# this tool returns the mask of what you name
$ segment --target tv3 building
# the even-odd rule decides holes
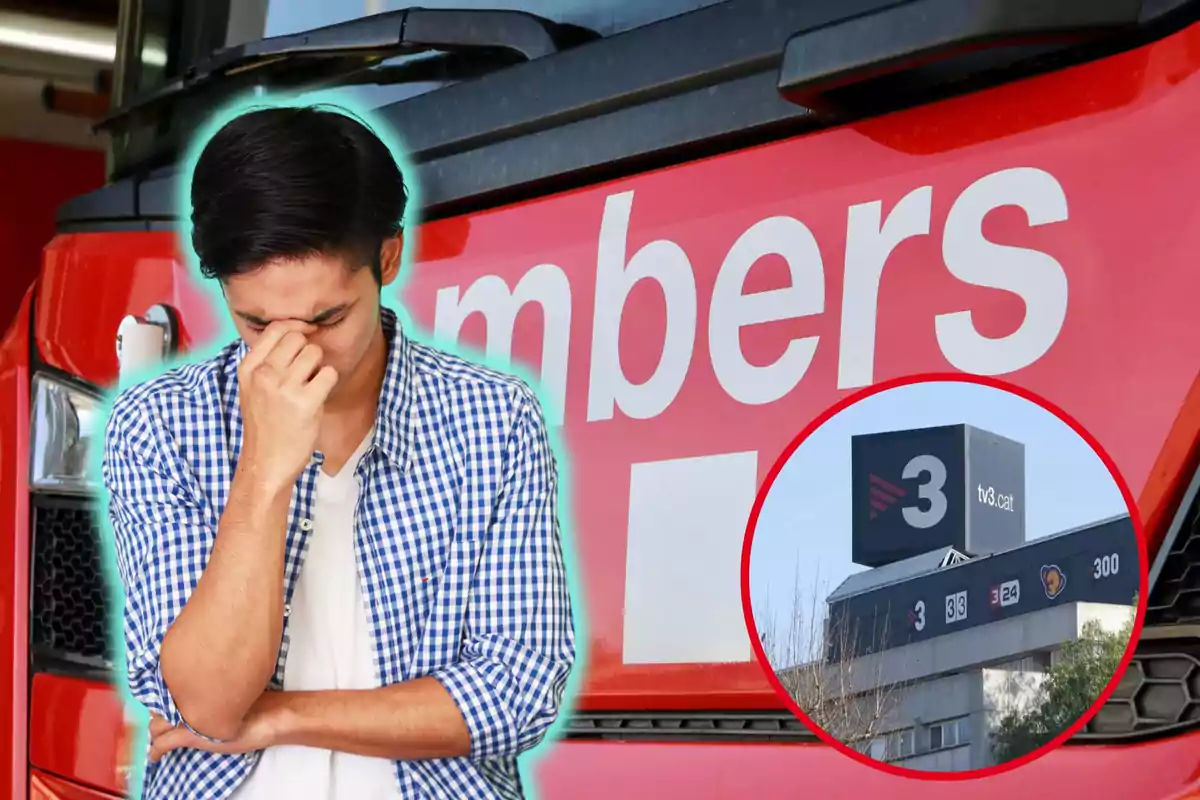
[[[828,661],[840,661],[1071,603],[1132,605],[1139,584],[1138,549],[1131,519],[1125,515],[1030,541],[1009,550],[972,558],[951,546],[848,577],[828,599]]]
[[[890,682],[903,683],[902,701],[882,727],[896,733],[866,744],[875,756],[921,769],[976,769],[994,763],[987,737],[998,713],[1021,698],[999,696],[1000,677],[1021,673],[1041,678],[1060,645],[1078,636],[1089,619],[1111,630],[1129,618],[1139,584],[1139,547],[1130,516],[1123,515],[1027,540],[1025,445],[968,424],[852,436],[852,550],[854,562],[869,569],[850,576],[827,598],[825,657],[829,669],[855,664],[852,692],[867,694]],[[1027,698],[1039,681],[1025,682]]]

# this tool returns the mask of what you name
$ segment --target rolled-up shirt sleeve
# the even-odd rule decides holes
[[[515,756],[539,744],[557,717],[576,652],[574,626],[558,518],[558,476],[555,460],[536,398],[526,389],[519,393],[504,458],[503,484],[478,564],[468,604],[466,634],[459,661],[434,674],[458,705],[470,734],[472,760]]]
[[[183,607],[194,585],[189,577],[202,572],[191,561],[203,558],[204,545],[215,533],[215,527],[193,493],[186,488],[179,467],[164,452],[161,429],[147,409],[145,397],[119,396],[106,425],[102,469],[116,563],[124,594],[123,623],[127,679],[132,697],[173,725],[185,725],[161,672],[160,653],[166,632]]]

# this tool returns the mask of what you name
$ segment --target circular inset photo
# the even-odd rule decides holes
[[[760,490],[747,530],[742,567],[743,605],[758,661],[784,704],[822,739],[854,758],[889,772],[931,779],[975,778],[1013,768],[1044,754],[1082,728],[1111,693],[1132,656],[1145,608],[1147,561],[1140,520],[1128,488],[1098,443],[1062,410],[1015,387],[991,379],[940,375],[882,384],[842,401],[797,436],[781,456]]]

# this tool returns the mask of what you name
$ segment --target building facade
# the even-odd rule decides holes
[[[987,626],[983,626],[825,668],[853,675],[857,699],[864,706],[879,706],[883,697],[887,712],[876,722],[878,733],[854,746],[876,759],[912,769],[928,771],[964,771],[984,768],[997,764],[992,745],[992,731],[1009,711],[1031,709],[1057,653],[1065,643],[1082,635],[1087,624],[1093,621],[1106,631],[1117,632],[1128,623],[1135,608],[1126,605],[1074,603]]]

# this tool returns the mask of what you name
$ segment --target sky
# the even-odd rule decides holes
[[[1033,539],[1128,512],[1123,496],[1098,454],[1063,421],[1038,405],[1004,391],[976,384],[950,381],[909,385],[875,394],[836,414],[801,444],[778,475],[766,498],[754,534],[750,558],[750,599],[760,627],[768,614],[778,619],[798,606],[806,618],[812,609],[824,609],[824,599],[846,576],[865,569],[851,562],[850,436],[858,434],[965,423],[1023,442],[1026,450],[1026,538]],[[777,622],[775,634],[781,642],[783,633]]]

